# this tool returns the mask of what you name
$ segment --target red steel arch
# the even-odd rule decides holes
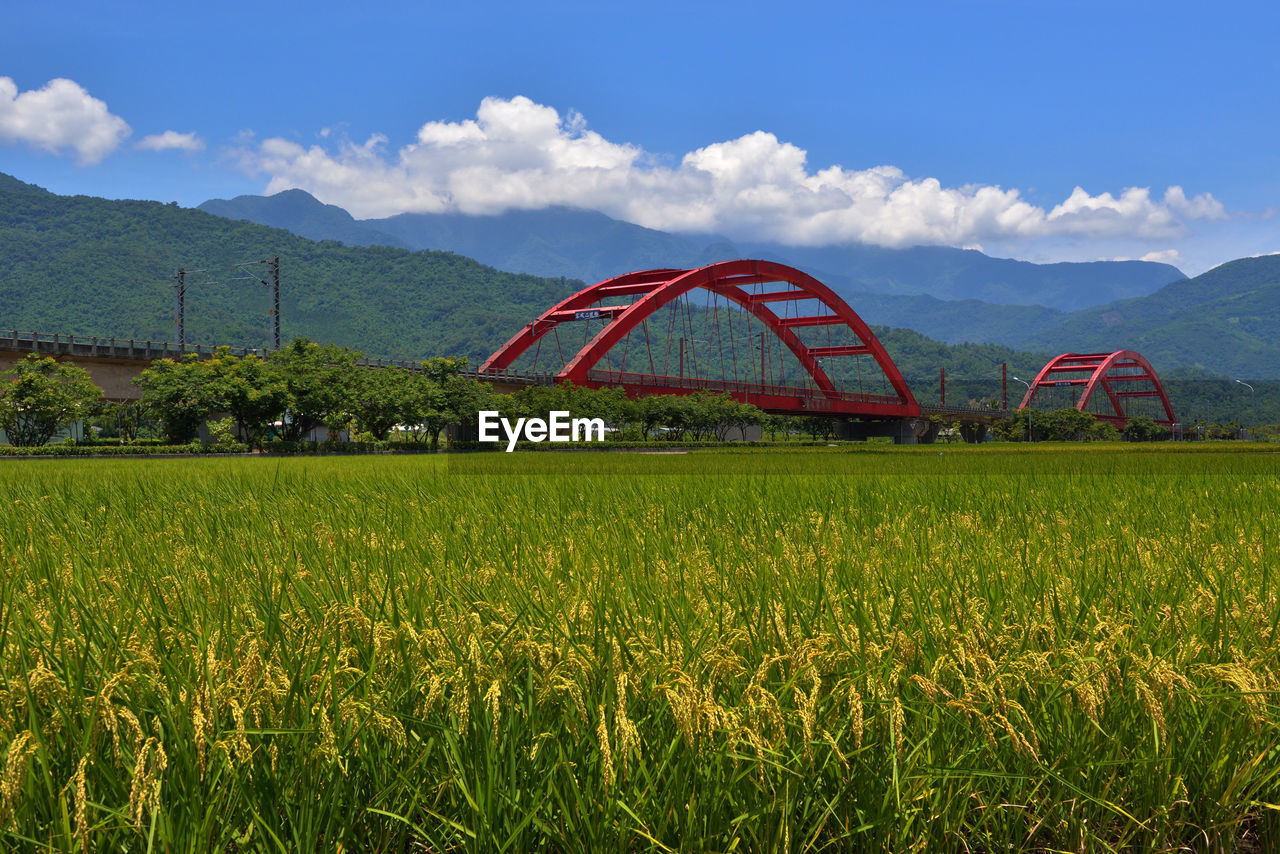
[[[557,381],[583,386],[621,385],[633,394],[684,393],[697,389],[686,387],[665,387],[661,377],[624,376],[603,378],[594,367],[609,350],[660,308],[695,288],[702,288],[729,299],[757,318],[788,347],[818,387],[818,393],[801,400],[794,389],[771,397],[767,391],[733,388],[739,384],[723,383],[727,392],[772,410],[819,410],[841,414],[880,416],[917,416],[920,410],[899,370],[869,327],[846,302],[818,280],[792,267],[764,260],[737,260],[718,263],[696,269],[659,269],[629,273],[589,286],[549,308],[509,340],[479,367],[479,374],[499,373],[510,367],[523,352],[562,322],[597,317],[609,319],[609,323],[579,350],[556,376]],[[893,387],[894,395],[855,394],[839,390],[821,367],[820,358],[849,355],[870,355]],[[823,347],[808,347],[792,330],[799,327],[843,325],[852,330],[861,344]],[[801,317],[778,317],[769,303],[817,299],[832,313]],[[785,283],[787,290],[751,294],[742,288],[764,283]],[[595,306],[606,297],[637,296],[629,305]]]
[[[1094,414],[1098,418],[1122,427],[1129,421],[1123,402],[1135,398],[1158,398],[1167,417],[1155,421],[1168,427],[1176,424],[1176,417],[1162,384],[1149,362],[1136,351],[1119,350],[1109,353],[1085,354],[1064,353],[1050,360],[1031,383],[1018,409],[1029,407],[1039,390],[1066,386],[1082,389],[1075,408],[1084,412],[1097,391],[1101,388],[1110,403],[1114,414]]]

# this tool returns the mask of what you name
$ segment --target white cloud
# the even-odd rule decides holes
[[[105,103],[93,97],[76,82],[62,78],[50,80],[44,87],[19,93],[15,80],[0,76],[0,142],[23,142],[33,147],[56,154],[66,150],[74,151],[81,165],[97,163],[114,150],[132,131],[123,119],[110,113]]]
[[[1148,252],[1138,259],[1143,261],[1169,264],[1177,266],[1182,260],[1181,255],[1178,249],[1169,249],[1165,250]]]
[[[1203,194],[1188,200],[1182,187],[1175,185],[1168,188],[1164,196],[1164,201],[1166,205],[1176,212],[1192,219],[1220,220],[1229,218],[1223,205],[1209,194]]]
[[[763,130],[699,148],[671,166],[633,145],[613,142],[588,129],[585,118],[573,111],[564,117],[555,109],[521,96],[510,99],[484,98],[473,120],[428,122],[421,127],[414,142],[388,152],[386,138],[376,134],[361,145],[348,140],[307,147],[277,137],[239,151],[243,168],[269,178],[267,192],[300,187],[363,218],[406,212],[458,212],[480,214],[563,205],[591,208],[630,222],[671,231],[725,232],[740,239],[774,240],[795,245],[820,245],[859,241],[889,246],[921,244],[972,245],[988,240],[1135,238],[1165,240],[1185,234],[1188,220],[1225,218],[1223,206],[1208,193],[1188,199],[1181,187],[1169,187],[1162,199],[1153,199],[1148,188],[1131,188],[1093,196],[1080,187],[1050,211],[1024,200],[1019,190],[987,185],[947,187],[932,177],[912,178],[890,164],[858,170],[835,166],[812,170],[803,149]]]
[[[179,150],[191,152],[204,150],[205,142],[193,132],[181,133],[171,130],[166,130],[163,134],[148,135],[138,142],[135,147],[140,149],[154,151]]]

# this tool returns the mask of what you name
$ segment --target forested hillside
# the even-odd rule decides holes
[[[1139,350],[1156,364],[1194,368],[1236,377],[1280,379],[1280,256],[1264,256],[1231,261],[1192,279],[1175,282],[1146,297],[1120,301],[1075,313],[1046,330],[1029,330],[1011,343],[1057,350],[1093,351],[1123,347]]]
[[[303,336],[362,349],[370,355],[413,359],[441,353],[481,358],[540,309],[573,289],[570,282],[501,272],[456,254],[377,247],[349,247],[304,239],[284,230],[225,219],[196,210],[150,202],[57,196],[9,179],[0,188],[0,327],[15,329],[158,340],[174,340],[172,276],[179,266],[187,267],[187,341],[261,347],[268,338],[268,291],[249,272],[263,275],[264,266],[251,264],[247,273],[233,265],[279,254],[282,272],[282,324],[285,337]]]

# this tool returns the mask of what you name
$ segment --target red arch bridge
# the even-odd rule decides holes
[[[820,281],[792,267],[764,260],[736,260],[694,269],[659,269],[629,273],[591,285],[553,305],[517,333],[482,364],[476,375],[483,379],[534,377],[585,387],[619,387],[632,396],[720,391],[772,413],[837,417],[841,434],[851,438],[885,434],[901,442],[932,441],[938,420],[959,421],[966,439],[977,440],[990,422],[1009,414],[1002,409],[919,404],[901,373],[871,329],[847,303]],[[1128,380],[1095,381],[1080,403],[1086,403],[1095,387]],[[1159,389],[1159,381],[1147,365],[1146,377]],[[1106,370],[1114,372],[1121,364],[1112,362]]]
[[[1029,385],[1018,409],[1023,409],[1038,403],[1040,408],[1056,408],[1055,403],[1068,405],[1122,428],[1131,416],[1146,414],[1160,424],[1170,427],[1177,426],[1175,414],[1162,384],[1149,362],[1136,351],[1119,350],[1111,353],[1079,354],[1067,353],[1050,360]],[[1134,405],[1142,403],[1149,404],[1143,408]]]

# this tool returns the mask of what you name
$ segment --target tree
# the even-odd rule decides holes
[[[268,355],[268,362],[277,372],[285,387],[286,403],[281,435],[287,441],[301,441],[314,428],[323,424],[336,425],[350,420],[357,373],[356,360],[363,354],[335,345],[320,345],[306,338],[297,338],[285,347]]]
[[[423,362],[414,384],[414,397],[417,419],[429,437],[432,449],[438,448],[440,434],[448,424],[458,424],[476,419],[479,410],[496,408],[491,402],[494,397],[492,386],[462,377],[458,374],[467,364],[466,358],[438,357]]]
[[[138,401],[124,401],[122,402],[105,402],[100,404],[91,423],[95,424],[95,432],[99,432],[99,438],[116,438],[122,442],[131,442],[137,439],[143,423],[143,405]]]
[[[221,347],[207,363],[218,401],[225,404],[225,410],[235,422],[239,433],[251,446],[261,447],[270,424],[284,412],[288,398],[288,390],[279,370],[254,354],[238,357],[231,354],[229,348]]]
[[[809,433],[814,442],[823,437],[830,438],[834,432],[834,419],[826,416],[803,416],[805,432]]]
[[[415,420],[420,411],[416,399],[414,377],[405,369],[396,367],[378,368],[367,368],[357,373],[351,410],[363,429],[381,441],[394,426]]]
[[[688,395],[670,395],[667,404],[666,425],[669,431],[666,437],[678,441],[683,440],[687,431],[693,439],[697,439],[698,417],[696,402]]]
[[[1129,419],[1122,433],[1124,439],[1131,442],[1143,442],[1167,440],[1170,436],[1170,429],[1159,424],[1152,417],[1139,415]]]
[[[775,414],[767,413],[761,412],[760,422],[762,429],[762,433],[767,433],[770,441],[775,442],[777,441],[779,431],[783,431],[784,437],[786,433],[787,421],[786,416]]]
[[[84,417],[101,396],[101,391],[91,380],[87,372],[71,363],[31,354],[0,375],[7,379],[0,391],[0,429],[4,430],[12,444],[19,446],[37,446],[46,444],[59,430]]]
[[[641,430],[642,438],[646,440],[650,438],[651,433],[659,426],[670,426],[673,419],[674,408],[673,403],[674,397],[670,395],[651,395],[638,399],[634,404],[634,417]]]
[[[1023,409],[1015,411],[1008,416],[993,421],[989,429],[992,434],[1000,440],[1021,442],[1028,438],[1028,414],[1030,410]]]
[[[142,403],[161,423],[165,435],[170,442],[184,444],[194,440],[200,427],[211,413],[227,409],[224,391],[207,362],[201,362],[196,354],[188,353],[179,360],[161,359],[154,362],[133,380],[142,390]]]
[[[632,408],[622,389],[612,388],[599,389],[576,386],[571,383],[542,386],[530,386],[516,392],[514,396],[522,407],[522,415],[547,419],[552,411],[568,411],[572,417],[599,418],[615,426],[629,418]]]
[[[694,440],[699,441],[715,437],[726,414],[733,403],[727,394],[700,391],[684,397],[683,402],[685,425]]]
[[[1089,441],[1119,441],[1121,437],[1120,431],[1112,424],[1106,421],[1095,419],[1093,424],[1086,430],[1083,436],[1084,440]]]
[[[1033,435],[1036,440],[1061,441],[1115,440],[1119,437],[1118,431],[1111,425],[1094,417],[1089,413],[1070,407],[1046,412],[1036,411],[1031,422]]]
[[[769,416],[753,404],[734,402],[733,406],[728,415],[728,419],[731,428],[737,428],[742,438],[746,439],[748,428],[754,425],[759,425],[763,434],[765,423]]]

